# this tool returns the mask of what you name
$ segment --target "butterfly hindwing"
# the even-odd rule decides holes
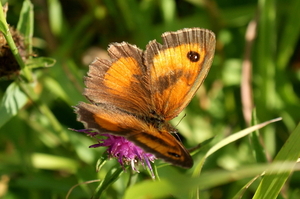
[[[148,124],[144,121],[108,106],[102,104],[97,106],[92,104],[82,102],[77,105],[75,111],[78,116],[78,121],[82,121],[87,129],[91,129],[99,132],[112,134],[113,135],[122,136],[131,141],[142,148],[147,152],[154,154],[157,158],[161,158],[170,163],[184,167],[191,167],[193,163],[192,158],[186,150],[170,133],[170,131],[173,131],[173,128],[167,124],[161,124],[162,128],[158,129],[153,126]]]

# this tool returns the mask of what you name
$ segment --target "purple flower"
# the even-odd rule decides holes
[[[71,129],[72,130],[85,133],[89,136],[97,140],[99,142],[96,144],[89,146],[89,148],[104,147],[108,147],[107,150],[108,156],[111,158],[117,158],[120,164],[124,169],[124,165],[128,165],[130,164],[133,170],[137,172],[140,172],[136,169],[135,165],[140,163],[144,166],[147,165],[151,173],[153,178],[154,178],[153,170],[151,166],[150,162],[153,162],[156,158],[153,154],[147,153],[142,149],[126,139],[124,137],[111,135],[109,134],[101,134],[92,130],[88,129],[83,129],[79,130]],[[97,137],[101,135],[101,138]],[[104,138],[102,137],[106,137],[106,139]]]

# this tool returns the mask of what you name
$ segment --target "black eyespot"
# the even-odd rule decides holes
[[[187,54],[187,58],[192,62],[196,62],[199,61],[200,57],[200,54],[197,52],[193,51],[189,51]]]

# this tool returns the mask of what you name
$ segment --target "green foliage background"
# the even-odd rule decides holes
[[[91,149],[87,147],[95,142],[82,134],[68,130],[68,128],[82,129],[83,125],[77,122],[72,107],[80,101],[86,101],[81,94],[84,88],[83,78],[88,69],[88,64],[97,56],[105,56],[105,51],[109,43],[126,41],[143,49],[150,40],[156,39],[161,42],[160,35],[166,31],[174,31],[188,27],[199,27],[209,29],[216,33],[217,39],[216,53],[212,67],[206,81],[185,111],[174,122],[181,134],[185,146],[192,147],[212,137],[215,137],[193,156],[196,166],[189,170],[167,165],[157,167],[161,181],[153,182],[147,172],[141,167],[138,174],[129,170],[113,178],[116,182],[108,184],[101,198],[135,198],[167,198],[196,198],[191,192],[200,187],[199,198],[232,198],[237,197],[276,198],[278,194],[272,195],[260,184],[260,177],[248,186],[244,187],[253,177],[265,170],[251,170],[263,163],[272,162],[276,155],[279,159],[296,161],[300,150],[295,139],[291,142],[286,142],[292,131],[296,135],[300,135],[300,130],[296,127],[300,118],[300,69],[300,47],[299,43],[300,23],[300,0],[247,0],[243,1],[201,0],[176,1],[172,0],[90,0],[86,1],[74,0],[32,0],[34,17],[34,24],[23,22],[24,28],[33,27],[34,32],[32,40],[33,52],[37,57],[47,57],[55,59],[56,63],[51,67],[35,68],[29,72],[33,79],[29,84],[24,80],[2,80],[0,84],[0,174],[0,198],[10,199],[15,198],[65,198],[71,187],[79,183],[97,179],[103,179],[119,167],[116,160],[109,160],[98,173],[95,169],[97,161],[106,149]],[[229,135],[246,128],[251,124],[243,116],[243,105],[248,99],[256,109],[254,124],[282,116],[282,121],[269,125],[253,135],[239,140],[220,149],[206,159],[199,178],[195,178],[195,171],[208,149]],[[300,198],[299,182],[299,172],[291,174],[283,190],[280,185],[276,190],[282,190],[277,198]],[[100,182],[82,184],[73,190],[69,198],[91,198]],[[11,0],[6,21],[12,26],[16,27],[19,21],[23,0]],[[241,98],[242,81],[248,74],[251,78],[251,91],[253,95],[245,99]],[[246,63],[252,64],[252,71],[243,73]],[[282,155],[277,155],[284,144],[289,150]],[[52,61],[42,58],[39,66]],[[276,176],[267,183],[275,182]],[[164,162],[156,161],[157,166]],[[3,6],[6,1],[1,0]]]

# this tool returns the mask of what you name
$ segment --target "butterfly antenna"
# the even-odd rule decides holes
[[[186,114],[184,114],[184,115],[180,120],[175,126],[176,128],[178,126],[181,121],[182,121],[185,116],[186,118]],[[174,133],[178,141],[179,140],[181,142],[182,142],[178,134],[176,133],[178,132]]]
[[[186,117],[186,114],[184,114],[184,115],[180,120],[175,126],[176,128],[182,120]]]

